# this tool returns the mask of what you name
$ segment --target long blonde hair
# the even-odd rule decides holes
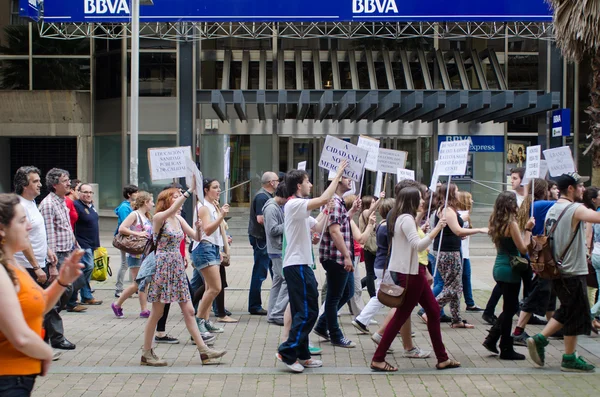
[[[133,210],[137,210],[142,207],[149,201],[153,199],[153,197],[151,193],[144,191],[140,191],[134,203],[133,204]],[[152,219],[152,215],[148,210],[144,215],[150,220]]]

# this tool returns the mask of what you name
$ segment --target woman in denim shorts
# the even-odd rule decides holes
[[[221,333],[224,329],[214,325],[209,319],[209,310],[213,302],[222,290],[222,285],[220,272],[221,256],[221,250],[223,246],[223,239],[220,228],[229,210],[229,205],[225,204],[221,209],[218,204],[221,191],[219,182],[214,179],[206,178],[203,183],[204,195],[204,204],[199,203],[197,209],[198,217],[204,225],[202,237],[200,242],[194,242],[192,253],[193,264],[196,270],[200,272],[204,280],[205,290],[196,315],[196,321],[201,332]]]
[[[148,237],[152,236],[152,217],[150,212],[154,207],[153,197],[149,192],[140,191],[133,205],[134,210],[122,223],[119,228],[118,232],[123,235],[135,235]],[[127,262],[133,282],[130,286],[126,288],[116,302],[110,305],[117,318],[124,318],[122,306],[125,301],[131,296],[138,291],[138,285],[135,281],[142,262],[142,255],[133,255],[127,254]],[[150,312],[147,308],[147,297],[145,291],[139,291],[139,299],[141,311],[139,317],[146,318],[150,317]]]

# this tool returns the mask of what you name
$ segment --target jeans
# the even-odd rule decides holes
[[[469,258],[463,258],[463,272],[462,276],[463,288],[463,294],[465,303],[467,307],[472,307],[476,305],[473,298],[473,294],[471,282],[471,264]]]
[[[120,267],[117,274],[117,280],[115,286],[115,290],[117,293],[121,293],[124,289],[124,280],[128,270],[128,266],[126,257],[126,253],[124,251],[120,251],[121,258],[121,262]]]
[[[85,252],[80,263],[84,264],[83,274],[80,277],[83,287],[78,291],[74,291],[68,304],[68,308],[74,308],[77,304],[78,292],[80,292],[81,297],[81,301],[85,301],[93,299],[93,296],[89,284],[93,270],[94,266],[94,254],[92,249],[84,249]]]
[[[34,386],[36,375],[30,375],[26,376],[0,376],[0,396],[5,397],[27,397],[31,395]]]
[[[298,359],[305,360],[311,357],[309,349],[309,335],[316,321],[318,313],[318,286],[312,269],[306,265],[292,265],[284,268],[283,273],[288,287],[290,307],[292,319],[292,324],[286,341],[279,346],[278,351],[282,358],[282,361],[288,364],[293,364]]]
[[[249,236],[249,240],[254,252],[254,264],[252,272],[248,303],[248,310],[251,314],[257,312],[263,309],[262,307],[261,290],[262,284],[267,277],[267,274],[271,266],[271,261],[268,255],[266,246],[267,244],[265,239],[258,239],[252,236]]]
[[[362,297],[362,288],[360,271],[359,266],[360,258],[356,256],[354,263],[354,272],[349,274],[349,279],[347,283],[347,289],[352,287],[352,295],[348,302],[349,307],[352,314],[356,316],[363,310],[365,306]]]
[[[332,260],[323,260],[322,265],[326,271],[327,289],[327,294],[325,302],[325,311],[319,318],[315,329],[318,329],[322,334],[328,329],[330,338],[333,343],[337,343],[343,339],[343,334],[339,326],[337,315],[338,311],[350,298],[350,291],[354,291],[354,286],[349,284],[349,273],[343,267],[343,266]]]
[[[269,299],[267,321],[279,320],[283,320],[286,308],[289,301],[287,284],[283,274],[283,259],[280,257],[276,258],[274,257],[271,259],[273,272],[273,281],[270,293]]]

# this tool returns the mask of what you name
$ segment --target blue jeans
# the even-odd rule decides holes
[[[473,298],[473,294],[471,282],[471,268],[470,259],[464,257],[463,262],[463,276],[462,274],[463,292],[464,300],[467,307],[472,307],[476,305]]]
[[[267,277],[267,274],[271,266],[271,261],[268,255],[266,244],[267,246],[266,240],[256,238],[252,236],[249,236],[249,240],[254,252],[254,264],[252,272],[248,303],[248,310],[251,314],[262,310],[261,288],[264,281]]]
[[[0,376],[0,396],[7,397],[27,397],[31,395],[34,386],[36,375],[31,375],[27,376]]]
[[[89,284],[93,270],[94,266],[94,253],[92,249],[84,249],[85,252],[80,263],[84,264],[83,275],[79,276],[84,278],[85,282],[83,286],[79,291],[81,296],[81,301],[91,300],[94,298],[92,294],[91,289]],[[74,292],[67,305],[70,309],[77,305],[78,292]]]
[[[319,318],[315,327],[320,333],[326,334],[325,330],[328,330],[330,339],[334,343],[341,341],[343,338],[343,334],[339,326],[337,315],[338,311],[350,298],[353,293],[354,285],[349,283],[349,273],[344,270],[343,266],[332,260],[326,260],[322,262],[322,267],[326,270],[327,292],[325,301],[324,312]]]

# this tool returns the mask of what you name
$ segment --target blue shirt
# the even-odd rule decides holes
[[[117,227],[115,231],[115,236],[118,232],[118,230],[121,224],[133,210],[129,201],[128,200],[124,200],[114,211],[118,218],[118,222]]]
[[[80,200],[75,200],[74,204],[78,214],[78,219],[75,225],[75,236],[82,249],[90,249],[94,250],[100,246],[99,231],[99,216],[93,204],[88,206]]]
[[[376,230],[376,242],[377,246],[376,257],[374,263],[374,269],[384,269],[387,260],[388,254],[388,235],[387,224],[383,224],[378,226]]]
[[[548,211],[556,202],[555,201],[541,200],[534,202],[534,207],[533,214],[536,222],[534,227],[532,230],[532,236],[544,235],[544,226],[546,215]]]

